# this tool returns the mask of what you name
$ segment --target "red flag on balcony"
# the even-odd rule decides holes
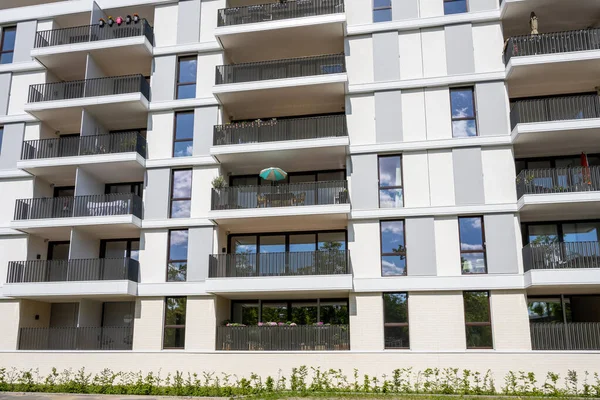
[[[587,156],[583,151],[581,154],[581,166],[584,167],[589,167],[589,164]]]
[[[583,182],[589,185],[591,185],[591,172],[589,166],[589,162],[587,156],[583,151],[581,154],[581,158],[582,174]]]

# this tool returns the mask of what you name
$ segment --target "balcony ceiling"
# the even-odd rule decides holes
[[[58,2],[64,0],[2,0],[0,3],[0,10],[18,7],[21,7],[37,5],[49,3],[53,3]]]
[[[593,127],[584,129],[582,128],[575,128],[561,129],[560,126],[565,125],[571,122],[575,124],[581,123],[586,125],[591,120],[565,121],[558,121],[546,123],[528,124],[530,131],[518,134],[514,143],[515,158],[530,157],[535,157],[568,154],[578,154],[582,152],[591,153],[600,153],[600,119],[594,119]],[[535,126],[541,126],[540,130],[535,130]],[[523,124],[520,124],[517,129],[522,128]]]
[[[103,239],[135,238],[140,236],[140,228],[133,224],[129,223],[99,224],[94,222],[95,217],[84,217],[90,223],[86,225],[77,226],[77,230],[95,237]],[[31,220],[26,222],[31,224],[31,228],[18,228],[23,232],[40,237],[46,240],[55,241],[69,241],[71,233],[72,226],[35,226],[40,221],[48,221],[46,220]],[[63,222],[66,220],[73,220],[73,218],[57,218],[54,220]],[[101,218],[108,218],[110,217],[99,217]],[[82,218],[76,218],[79,220]]]
[[[595,219],[600,217],[600,192],[573,192],[571,193],[560,193],[544,195],[525,195],[520,201],[524,199],[526,203],[520,210],[520,216],[521,222],[549,221],[560,220]]]

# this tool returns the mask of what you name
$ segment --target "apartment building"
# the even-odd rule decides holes
[[[452,367],[494,372],[499,379],[509,370],[564,373],[570,369],[600,372],[600,79],[600,19],[597,1],[523,0],[69,0],[3,0],[0,11],[0,365],[20,368],[143,371],[203,371],[273,375],[303,365],[383,375],[399,367]],[[261,178],[260,171],[273,166],[287,172],[274,181]]]

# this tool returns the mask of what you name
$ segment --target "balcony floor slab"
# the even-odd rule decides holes
[[[600,217],[600,191],[594,192],[578,192],[564,193],[542,194],[525,194],[518,200],[517,207],[519,211],[522,222],[544,221],[560,219],[564,220],[573,219],[588,219]]]
[[[108,280],[104,281],[80,281],[58,282],[12,283],[2,285],[2,294],[6,297],[48,301],[56,302],[65,299],[76,297],[80,298],[84,297],[88,298],[101,297],[103,301],[109,299],[121,299],[137,295],[137,283],[127,280],[123,280],[111,281]]]
[[[600,268],[565,268],[561,269],[548,269],[544,270],[540,269],[525,271],[524,278],[525,286],[527,289],[528,294],[541,294],[545,295],[552,294],[562,294],[566,293],[573,294],[585,294],[600,293]]]
[[[107,239],[139,236],[139,232],[142,224],[141,219],[133,215],[119,215],[117,216],[100,216],[42,219],[20,220],[11,221],[9,227],[26,233],[36,235],[49,240],[70,240],[71,227],[81,227],[82,231],[91,233],[95,236]]]

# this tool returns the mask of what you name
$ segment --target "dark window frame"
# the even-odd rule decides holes
[[[456,2],[465,1],[466,11],[462,13],[468,13],[469,11],[469,0],[445,0],[442,2],[447,3],[451,3]],[[444,15],[450,15],[459,14],[461,13],[456,13],[446,14],[444,11]]]
[[[380,271],[382,277],[389,276],[407,276],[408,264],[407,260],[406,237],[406,226],[405,219],[395,219],[391,220],[379,220],[380,230],[379,229],[380,237]],[[383,253],[383,240],[382,223],[385,222],[402,222],[403,230],[403,235],[404,245],[403,243],[404,250],[403,252],[393,253]],[[404,274],[400,275],[383,275],[383,256],[405,256],[405,261]]]
[[[491,295],[490,291],[480,290],[471,290],[469,291],[463,291],[463,309],[465,325],[466,345],[466,349],[494,349],[493,333],[491,308],[490,299]],[[486,293],[487,301],[488,314],[489,320],[486,322],[467,322],[467,314],[466,309],[465,294],[467,293]],[[492,342],[492,346],[470,347],[468,345],[468,326],[488,326],[490,327]]]
[[[0,41],[0,59],[4,53],[5,54],[12,53],[14,58],[14,48],[16,45],[16,40],[17,26],[6,26],[8,27],[3,27],[1,28]],[[15,33],[15,43],[12,50],[4,50],[4,47],[5,33],[7,30],[16,32]],[[13,59],[12,58],[10,63],[5,63],[3,64],[8,64],[13,63]]]
[[[289,177],[298,176],[314,175],[315,179],[314,183],[315,182],[324,182],[317,180],[318,174],[323,173],[332,173],[343,172],[344,180],[348,179],[346,169],[329,169],[327,170],[303,171],[289,172],[286,179],[281,181],[263,181],[265,182],[269,182],[269,184],[275,186],[278,184],[289,184]],[[269,186],[263,182],[262,178],[257,174],[245,174],[243,175],[233,175],[229,176],[229,186],[236,187],[233,184],[233,179],[238,178],[256,178],[255,186]]]
[[[529,227],[533,225],[553,225],[557,227],[557,235],[559,243],[564,243],[564,235],[563,224],[591,223],[600,223],[600,219],[578,219],[572,220],[571,219],[567,220],[538,221],[525,222],[521,223],[521,230],[523,242],[523,246],[529,244]]]
[[[193,168],[184,168],[182,169],[171,169],[171,178],[169,198],[170,198],[169,205],[169,218],[182,218],[184,217],[172,217],[173,205],[173,201],[190,201],[190,207],[191,205],[191,194],[193,182]],[[174,176],[177,171],[190,171],[192,174],[192,182],[190,186],[190,198],[174,198]],[[191,216],[185,217],[186,218],[190,218]]]
[[[291,300],[287,299],[279,300],[272,299],[264,300],[260,299],[242,300],[232,300],[230,306],[230,318],[233,319],[234,309],[234,304],[239,303],[251,304],[249,303],[257,304],[258,312],[258,322],[273,322],[271,321],[262,321],[262,308],[264,304],[285,303],[287,308],[287,319],[292,320],[292,303],[311,302],[316,302],[318,311],[318,319],[321,319],[320,316],[321,301],[330,302],[339,302],[348,309],[348,322],[350,318],[350,303],[348,298],[304,298],[300,298]]]
[[[126,248],[127,256],[125,257],[131,258],[132,244],[134,242],[138,242],[138,247],[140,243],[140,238],[119,238],[115,239],[100,239],[100,245],[99,258],[106,258],[106,247],[107,243],[114,242],[127,242],[127,246]]]
[[[410,331],[409,334],[409,345],[406,347],[387,347],[385,344],[385,327],[404,327],[409,328],[410,317],[408,304],[409,300],[409,292],[384,292],[382,295],[384,320],[383,326],[384,326],[384,349],[405,350],[410,350]],[[384,296],[389,295],[397,295],[402,294],[406,296],[407,322],[403,323],[393,322],[386,322],[385,319],[386,312],[385,311],[385,303]]]
[[[176,101],[180,99],[178,95],[179,93],[179,88],[182,86],[189,86],[193,85],[196,86],[198,77],[196,71],[196,80],[193,82],[181,82],[181,62],[189,60],[198,60],[198,55],[187,55],[185,56],[179,56],[177,59],[177,73],[176,78],[175,97]],[[180,98],[183,99],[189,99],[187,98]],[[193,98],[196,98],[195,94]]]
[[[470,216],[458,216],[459,238],[459,250],[461,258],[460,266],[462,275],[483,275],[488,274],[487,251],[485,231],[484,219],[482,215],[474,215]],[[460,220],[469,218],[479,218],[481,222],[481,232],[482,246],[482,250],[462,250],[462,240],[460,232]],[[462,254],[471,254],[473,253],[483,253],[485,269],[485,272],[477,273],[466,273],[463,271],[462,258]]]
[[[68,241],[48,241],[47,250],[47,254],[46,259],[49,260],[53,260],[53,256],[54,246],[56,245],[60,245],[69,244],[70,247],[70,241],[66,240]]]
[[[105,194],[111,194],[110,192],[110,188],[113,187],[125,186],[129,185],[130,187],[130,193],[133,194],[138,195],[141,199],[143,192],[143,182],[119,182],[117,183],[109,183],[105,184]],[[136,193],[136,189],[138,189],[139,193],[140,194]]]
[[[384,6],[376,7],[373,0],[372,9],[372,11],[373,23],[388,22],[392,21],[393,17],[392,12],[392,0],[390,0],[390,5],[388,6]],[[390,20],[388,21],[375,21],[375,13],[376,11],[380,11],[382,10],[390,10]]]
[[[62,190],[75,190],[75,186],[55,186],[53,190],[53,196],[54,198],[63,197],[68,197],[66,196],[59,196],[59,192]],[[73,196],[67,196],[70,197],[75,197]]]
[[[381,191],[384,190],[397,189],[401,189],[402,193],[402,207],[404,207],[404,191],[403,187],[404,181],[404,175],[403,158],[401,154],[393,154],[389,155],[379,155],[377,160],[378,164],[378,170],[377,174],[378,182],[378,207],[381,208]],[[381,186],[380,175],[381,177],[381,165],[380,160],[383,158],[391,158],[394,157],[399,157],[400,161],[401,177],[401,186]]]
[[[173,138],[172,153],[172,157],[176,157],[175,154],[175,144],[181,142],[191,142],[193,147],[194,138],[193,137],[193,124],[192,127],[192,138],[190,139],[177,139],[177,119],[178,115],[183,114],[191,114],[195,119],[195,114],[194,110],[179,110],[181,111],[176,111],[174,114],[174,123]]]
[[[459,87],[451,87],[449,92],[450,94],[450,104],[451,118],[452,138],[462,138],[462,136],[454,136],[454,122],[459,121],[475,121],[475,136],[468,136],[471,137],[476,137],[480,136],[479,131],[477,116],[477,106],[476,101],[475,86],[461,86]],[[468,90],[471,92],[473,108],[473,117],[453,117],[452,114],[453,109],[452,100],[452,91],[465,91]]]
[[[185,334],[187,318],[187,296],[168,296],[164,298],[164,304],[165,308],[163,322],[163,338],[162,349],[185,349]],[[185,319],[184,324],[173,324],[167,325],[167,316],[168,310],[167,306],[168,302],[168,299],[179,299],[184,297],[185,301]],[[167,329],[183,329],[184,335],[184,343],[183,347],[165,347],[165,338],[166,337],[165,333]]]
[[[189,230],[190,229],[170,229],[168,232],[168,246],[167,259],[166,278],[165,276],[166,282],[187,282],[187,264],[186,267],[185,276],[185,280],[181,281],[169,280],[169,265],[172,263],[176,263],[183,262],[188,263],[189,253],[189,236],[188,237],[188,244],[187,242],[188,250],[188,257],[184,260],[175,259],[171,259],[171,236],[172,232],[177,231],[187,231],[189,235]]]
[[[250,233],[243,233],[229,234],[227,237],[227,254],[231,254],[231,249],[232,247],[231,242],[233,238],[241,236],[241,237],[256,236],[257,255],[260,253],[260,236],[285,236],[285,244],[286,252],[289,252],[290,243],[289,239],[291,235],[302,235],[315,234],[316,240],[317,252],[318,250],[318,240],[319,242],[318,234],[334,233],[339,233],[343,232],[345,235],[345,247],[348,252],[348,230],[339,229],[337,230],[303,231],[280,232]]]

